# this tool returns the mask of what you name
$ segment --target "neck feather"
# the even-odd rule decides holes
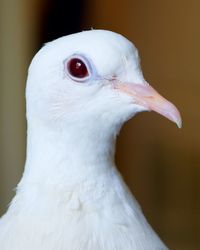
[[[110,168],[114,166],[114,157],[116,136],[119,130],[119,126],[114,128],[113,126],[104,125],[100,127],[97,126],[97,120],[86,125],[67,126],[65,129],[55,129],[47,127],[35,125],[28,126],[27,153],[27,157],[24,174],[22,179],[22,183],[43,183],[50,183],[53,185],[72,185],[80,182],[88,178],[92,178],[106,172]]]

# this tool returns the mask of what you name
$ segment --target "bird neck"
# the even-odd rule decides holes
[[[88,178],[93,178],[101,174],[105,174],[111,168],[114,166],[114,159],[116,135],[119,129],[120,128],[115,129],[105,125],[100,128],[96,125],[97,121],[88,123],[84,126],[79,124],[74,126],[68,126],[64,129],[59,129],[47,128],[43,126],[34,125],[28,126],[27,155],[25,170],[22,181],[24,182],[45,183],[50,183],[53,185],[65,185],[78,183]]]

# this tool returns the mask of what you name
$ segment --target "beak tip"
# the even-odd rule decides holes
[[[178,123],[176,123],[178,128],[181,129],[182,127],[182,119],[181,118],[176,122]]]
[[[182,127],[182,122],[181,121],[177,123],[177,126],[180,130]]]
[[[174,117],[173,116],[171,120],[176,123],[177,126],[180,130],[182,127],[182,119],[180,114],[178,110],[176,108],[176,113]]]

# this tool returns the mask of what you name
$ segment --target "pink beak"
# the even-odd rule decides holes
[[[149,85],[146,83],[143,84],[125,83],[116,82],[114,85],[114,88],[129,95],[134,98],[134,103],[135,103],[142,106],[146,108],[150,111],[154,111],[164,116],[170,120],[176,123],[179,128],[181,128],[182,124],[182,122],[180,114],[176,107],[171,103],[168,101]]]

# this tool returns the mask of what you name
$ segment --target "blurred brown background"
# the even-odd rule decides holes
[[[169,247],[176,250],[200,249],[200,117],[199,113],[200,101],[200,75],[199,71],[200,51],[200,2],[196,0],[150,0],[125,0],[121,1],[111,0],[89,0],[81,1],[47,0],[43,1],[35,0],[0,0],[0,210],[2,215],[14,194],[13,190],[19,180],[23,170],[25,155],[25,140],[26,132],[24,91],[28,64],[36,50],[40,48],[42,43],[63,35],[90,28],[99,28],[108,29],[121,33],[133,41],[138,48],[142,59],[142,66],[145,77],[157,90],[178,106],[182,114],[183,122],[183,127],[180,131],[170,122],[155,113],[141,113],[125,125],[119,137],[117,148],[117,163],[129,186],[139,201],[149,221]]]

